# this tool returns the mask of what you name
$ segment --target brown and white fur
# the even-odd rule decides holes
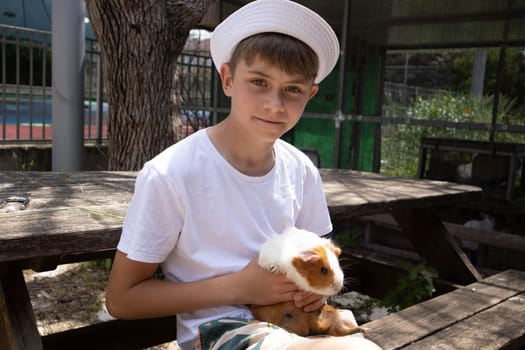
[[[275,236],[261,246],[258,262],[261,267],[276,273],[283,273],[302,290],[312,292],[320,295],[329,296],[337,294],[342,289],[344,276],[338,261],[341,250],[330,239],[322,238],[311,232],[292,227],[281,234]],[[340,336],[367,331],[363,328],[356,326],[350,327],[345,324],[338,310],[330,305],[325,305],[319,310],[312,312],[304,312],[302,308],[295,307],[293,301],[264,306],[251,305],[251,311],[256,319],[272,323],[301,336],[324,334]]]

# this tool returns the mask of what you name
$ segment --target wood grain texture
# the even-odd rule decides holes
[[[26,259],[42,256],[52,256],[61,252],[65,254],[86,252],[86,250],[113,249],[118,241],[123,220],[134,190],[136,172],[69,172],[65,173],[43,172],[0,172],[0,198],[16,195],[27,195],[31,200],[26,210],[9,213],[0,213],[0,262]],[[442,205],[452,205],[460,201],[479,198],[481,190],[476,187],[452,184],[438,181],[416,180],[388,177],[377,174],[334,169],[320,169],[330,213],[333,217],[338,216],[348,217],[378,213],[385,213],[397,208],[424,208]]]
[[[363,172],[338,169],[320,169],[328,206],[332,217],[339,219],[374,214],[387,213],[395,209],[433,208],[443,206],[451,206],[459,203],[477,200],[481,198],[481,189],[477,187],[440,181],[426,180],[418,180],[386,176],[374,173]]]
[[[136,173],[132,172],[81,172],[61,173],[39,172],[1,172],[0,177],[0,198],[16,195],[29,197],[30,201],[27,209],[9,213],[0,213],[0,262],[19,261],[61,255],[91,253],[115,248],[118,242],[124,217],[133,193]]]
[[[36,320],[31,305],[28,292],[25,283],[23,275],[21,270],[14,268],[9,268],[7,272],[0,277],[0,349],[13,349],[11,350],[26,349],[37,350],[42,349],[42,345],[41,338],[36,325]]]
[[[403,232],[408,238],[423,260],[438,270],[439,277],[455,283],[464,285],[481,279],[481,276],[443,224],[436,214],[426,209],[396,209],[392,211],[392,215],[400,226]]]
[[[370,322],[363,326],[370,328],[369,337],[385,350],[410,348],[419,349],[500,349],[499,343],[506,343],[524,336],[525,328],[525,318],[523,293],[525,293],[525,272],[513,270],[508,270],[472,284],[413,306],[375,321]],[[513,320],[506,323],[497,319],[505,319],[514,312]],[[486,340],[483,346],[475,346],[480,344],[479,337]],[[432,344],[443,344],[437,347]],[[491,337],[493,341],[487,342]],[[494,317],[494,321],[489,320]]]
[[[474,242],[507,249],[525,252],[525,237],[515,234],[510,234],[505,232],[467,227],[463,225],[447,222],[443,222],[443,224],[450,234],[457,238]],[[400,229],[399,225],[391,215],[387,214],[380,214],[376,215],[364,216],[357,219],[366,223],[371,223],[395,229]]]

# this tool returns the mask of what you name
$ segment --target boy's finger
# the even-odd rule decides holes
[[[305,312],[309,312],[317,310],[321,308],[325,303],[325,298],[321,298],[311,303],[304,305],[304,310]]]
[[[305,292],[299,292],[294,295],[294,303],[296,307],[300,308],[304,307],[306,312],[313,311],[318,309],[326,302],[326,298],[322,296],[316,294]]]

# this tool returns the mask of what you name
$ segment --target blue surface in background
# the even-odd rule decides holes
[[[25,100],[18,101],[18,106],[16,100],[12,100],[0,101],[0,123],[8,125],[26,125],[30,124],[37,125],[51,125],[52,119],[52,106],[51,99],[44,100],[40,98],[35,98],[31,101]],[[86,125],[94,125],[96,122],[96,116],[97,102],[88,103],[87,101],[84,105],[84,120]],[[103,103],[103,119],[107,120],[109,112],[109,107],[107,103]]]

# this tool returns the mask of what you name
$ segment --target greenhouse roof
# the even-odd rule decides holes
[[[298,0],[298,2],[315,10],[331,24],[341,38],[345,21],[345,3],[350,4],[347,32],[350,37],[383,47],[391,49],[500,46],[504,43],[515,46],[525,46],[525,0],[352,0]],[[51,0],[1,0],[0,5],[0,24],[4,24],[51,31]],[[250,0],[212,0],[207,14],[201,23],[202,27],[211,29],[223,18]],[[88,23],[86,29],[86,37],[95,38]]]
[[[326,19],[341,36],[343,32],[345,8],[346,1],[350,4],[348,23],[348,36],[391,49],[458,47],[500,46],[504,43],[516,46],[525,46],[525,0],[366,0],[329,0],[298,0],[298,2],[313,9]],[[223,18],[249,0],[223,0],[212,2],[208,13],[202,23],[204,27],[213,28],[219,19]]]

